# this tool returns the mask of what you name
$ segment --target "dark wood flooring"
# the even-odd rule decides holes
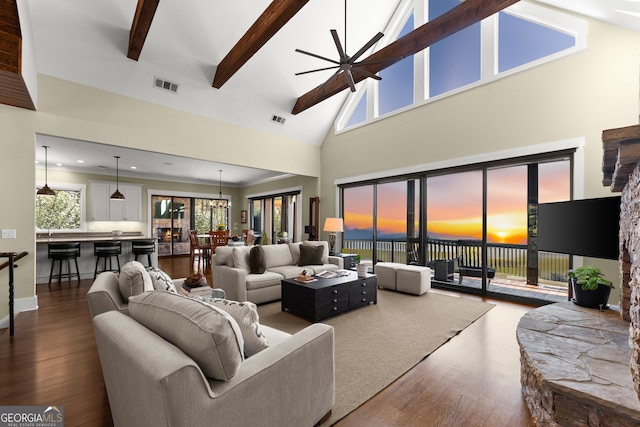
[[[519,377],[520,362],[515,330],[518,320],[530,307],[517,304],[490,300],[497,306],[365,404],[336,424],[340,427],[353,426],[530,426],[530,416],[521,396]],[[112,421],[85,295],[91,284],[91,280],[83,280],[78,287],[78,281],[53,285],[50,291],[46,285],[37,285],[38,311],[20,313],[16,319],[14,336],[10,337],[7,328],[0,331],[0,405],[64,405],[65,426],[112,426]],[[191,270],[188,258],[160,259],[159,267],[174,277],[185,277]],[[463,298],[480,299],[480,297],[437,290],[432,291]],[[211,272],[208,268],[205,273],[212,284]]]

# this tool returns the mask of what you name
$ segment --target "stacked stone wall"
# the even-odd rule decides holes
[[[631,351],[630,367],[636,392],[640,398],[640,272],[640,168],[636,166],[621,194],[620,236],[620,265],[622,282],[620,298],[621,314],[622,318],[630,322],[629,346]]]

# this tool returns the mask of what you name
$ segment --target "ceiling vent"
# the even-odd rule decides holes
[[[273,114],[271,120],[274,124],[275,123],[282,125],[285,123],[286,119],[280,116]]]
[[[177,93],[178,88],[178,84],[155,77],[154,80],[154,87],[168,91],[173,93]]]

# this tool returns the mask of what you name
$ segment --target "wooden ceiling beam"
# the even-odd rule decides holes
[[[3,104],[31,110],[36,110],[35,105],[22,74],[22,43],[21,30],[18,9],[16,0],[0,0],[0,104]]]
[[[217,66],[212,86],[219,89],[226,82],[274,35],[310,0],[273,0],[273,1]]]
[[[152,22],[160,0],[138,0],[135,14],[132,23],[130,33],[127,57],[136,61],[138,61],[140,55]]]
[[[519,0],[466,0],[446,13],[426,23],[363,60],[361,68],[375,74],[401,60],[422,51],[432,44],[490,16],[517,2]],[[292,111],[294,115],[306,110],[349,87],[342,73],[333,76],[326,82],[298,98]],[[367,78],[356,73],[354,77],[356,83]]]

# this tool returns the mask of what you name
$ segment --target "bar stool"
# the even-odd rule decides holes
[[[94,279],[96,278],[97,274],[106,271],[114,271],[120,272],[119,256],[121,253],[121,241],[96,241],[94,244],[94,255],[97,257],[94,275]],[[115,257],[117,262],[117,269],[112,269],[112,257]],[[102,270],[98,270],[100,259],[103,259],[104,269]],[[110,267],[107,270],[107,260]]]
[[[80,242],[75,242],[73,243],[52,243],[48,244],[48,258],[52,260],[48,285],[50,289],[54,269],[56,261],[58,262],[58,282],[61,282],[62,277],[67,277],[70,283],[72,276],[78,277],[78,287],[80,284],[80,279],[77,258],[80,257]],[[75,261],[76,273],[71,273],[70,262],[71,258]],[[67,271],[66,273],[62,273],[62,261],[66,259]]]
[[[132,252],[134,256],[135,261],[137,261],[139,255],[147,255],[148,261],[148,266],[152,268],[152,261],[151,254],[155,252],[155,239],[144,239],[142,240],[132,240]]]

